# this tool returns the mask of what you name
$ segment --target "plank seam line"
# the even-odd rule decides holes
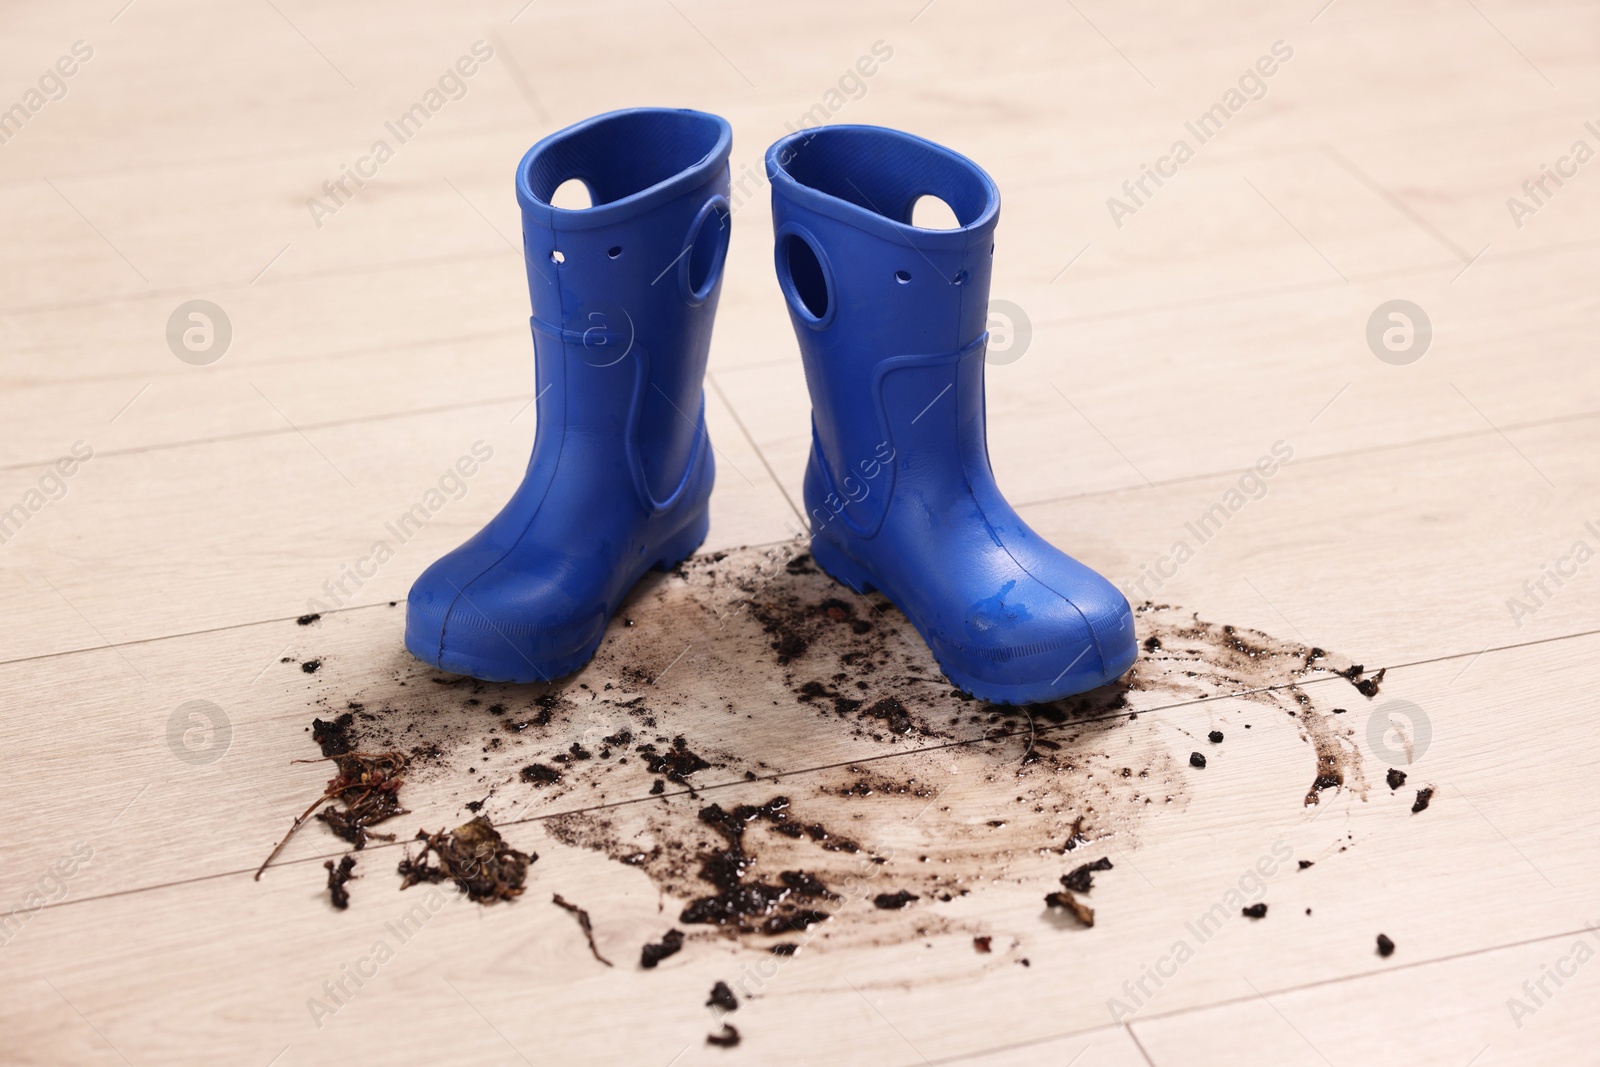
[[[781,780],[841,768],[971,746],[1022,736],[1024,731],[1020,728],[968,739],[763,775],[756,780],[777,783]],[[1321,678],[1272,686],[1248,688],[1232,693],[1175,702],[1133,712],[1091,716],[1063,724],[1038,727],[1036,733],[1047,734],[1105,721],[1172,710],[1298,686],[1302,688],[1345,680],[1332,674]],[[643,804],[678,796],[697,795],[749,785],[749,779],[739,778],[715,784],[570,809],[545,812],[523,818],[506,820],[501,826],[522,826],[554,819]],[[58,908],[215,879],[252,874],[255,868],[243,868],[174,881],[137,887],[46,904],[40,910]],[[1399,671],[1406,668],[1598,635],[1599,629],[1486,649],[1476,653],[1463,653],[1388,665],[1388,669]],[[314,863],[341,856],[345,849],[274,863],[271,869]],[[406,846],[409,842],[370,843],[365,851],[373,853]],[[1229,1003],[1250,998],[1240,997],[1217,1003]],[[354,607],[340,611],[366,610]],[[1274,992],[1289,992],[1299,987]]]

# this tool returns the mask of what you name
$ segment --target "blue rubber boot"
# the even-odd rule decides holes
[[[774,144],[766,156],[773,197],[777,273],[798,338],[812,403],[813,443],[804,484],[814,559],[827,573],[860,593],[876,589],[897,605],[923,636],[950,681],[975,697],[1006,704],[1041,702],[1090,690],[1121,676],[1137,659],[1134,623],[1127,601],[1105,578],[1045,542],[1021,520],[996,487],[986,448],[984,385],[987,307],[999,196],[992,179],[969,159],[901,131],[861,126],[831,126],[795,134]],[[960,227],[938,231],[910,225],[913,204],[928,194],[952,208]]]
[[[509,503],[474,537],[430,566],[416,581],[407,600],[406,647],[418,659],[441,669],[490,681],[541,682],[572,672],[592,658],[614,610],[648,568],[671,569],[705,540],[714,467],[704,421],[703,379],[728,239],[730,126],[720,117],[688,110],[636,109],[600,115],[539,141],[521,160],[516,178],[531,299],[537,392],[537,426],[532,455],[523,481]],[[576,177],[589,189],[592,206],[581,211],[554,207],[550,199],[561,184]]]

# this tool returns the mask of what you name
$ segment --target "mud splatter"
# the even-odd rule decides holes
[[[819,572],[797,543],[692,558],[669,574],[648,576],[624,604],[592,663],[576,674],[549,684],[515,687],[446,676],[398,655],[390,673],[361,690],[322,697],[320,741],[407,754],[411,782],[439,788],[503,828],[536,820],[555,841],[596,852],[650,877],[683,938],[733,938],[785,953],[813,943],[884,942],[958,931],[982,938],[991,932],[944,906],[996,882],[1038,886],[1043,864],[1090,845],[1114,851],[1136,848],[1148,819],[1186,808],[1190,745],[1181,744],[1156,709],[1230,696],[1261,712],[1293,719],[1307,750],[1308,803],[1366,791],[1352,730],[1316,704],[1335,675],[1360,681],[1362,672],[1334,654],[1239,627],[1212,623],[1173,605],[1145,603],[1134,609],[1144,655],[1127,676],[1096,692],[1047,704],[1008,708],[976,700],[950,686],[908,620],[880,596],[855,594]],[[1233,701],[1218,725],[1248,729]],[[879,897],[903,899],[904,907],[876,907]]]
[[[1290,690],[1298,709],[1290,713],[1297,715],[1303,728],[1303,736],[1310,742],[1316,754],[1315,775],[1303,801],[1307,807],[1320,804],[1322,792],[1350,786],[1364,799],[1366,795],[1366,782],[1362,773],[1360,748],[1354,742],[1354,727],[1341,728],[1333,716],[1343,713],[1337,709],[1326,715],[1319,713],[1304,690],[1294,686]]]

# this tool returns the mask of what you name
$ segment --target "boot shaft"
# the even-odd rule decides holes
[[[766,161],[772,183],[777,273],[800,345],[813,407],[814,452],[820,501],[807,500],[813,527],[837,518],[859,535],[870,536],[882,525],[895,487],[914,489],[925,502],[960,489],[961,479],[947,476],[968,466],[987,475],[982,379],[989,285],[1000,197],[994,183],[976,164],[942,147],[908,134],[872,127],[838,126],[797,134],[773,144]],[[956,213],[958,229],[933,231],[910,224],[915,202],[927,194],[943,200]]]
[[[666,506],[686,480],[703,430],[700,420],[703,379],[729,234],[728,169],[732,130],[720,117],[688,110],[632,109],[598,116],[543,139],[525,155],[516,172],[537,366],[538,426],[534,462],[539,462],[545,440],[576,433],[624,443],[641,494],[652,507]],[[591,196],[589,209],[562,209],[550,203],[557,189],[571,178],[583,182]]]

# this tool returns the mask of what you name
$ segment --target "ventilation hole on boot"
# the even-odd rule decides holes
[[[910,214],[910,224],[919,228],[940,230],[957,229],[961,225],[955,213],[948,203],[934,195],[923,195],[913,202]]]
[[[558,264],[564,264],[565,260],[564,254],[558,250],[553,250],[550,254],[550,259],[552,263]]]
[[[607,254],[609,258],[614,259],[619,258],[622,254],[623,250],[621,246],[614,246],[608,250]]]
[[[573,178],[561,183],[550,198],[550,203],[553,207],[569,210],[581,210],[590,208],[593,204],[592,194],[589,188],[581,179]]]
[[[952,280],[952,283],[956,285],[964,285],[968,280],[969,276],[967,271],[964,270],[957,273]]]
[[[829,309],[829,297],[826,277],[821,262],[808,242],[796,234],[790,234],[785,239],[786,265],[795,296],[813,318],[822,319]]]
[[[898,282],[902,284],[910,283],[911,277],[910,273],[902,269],[895,272],[895,277]]]

